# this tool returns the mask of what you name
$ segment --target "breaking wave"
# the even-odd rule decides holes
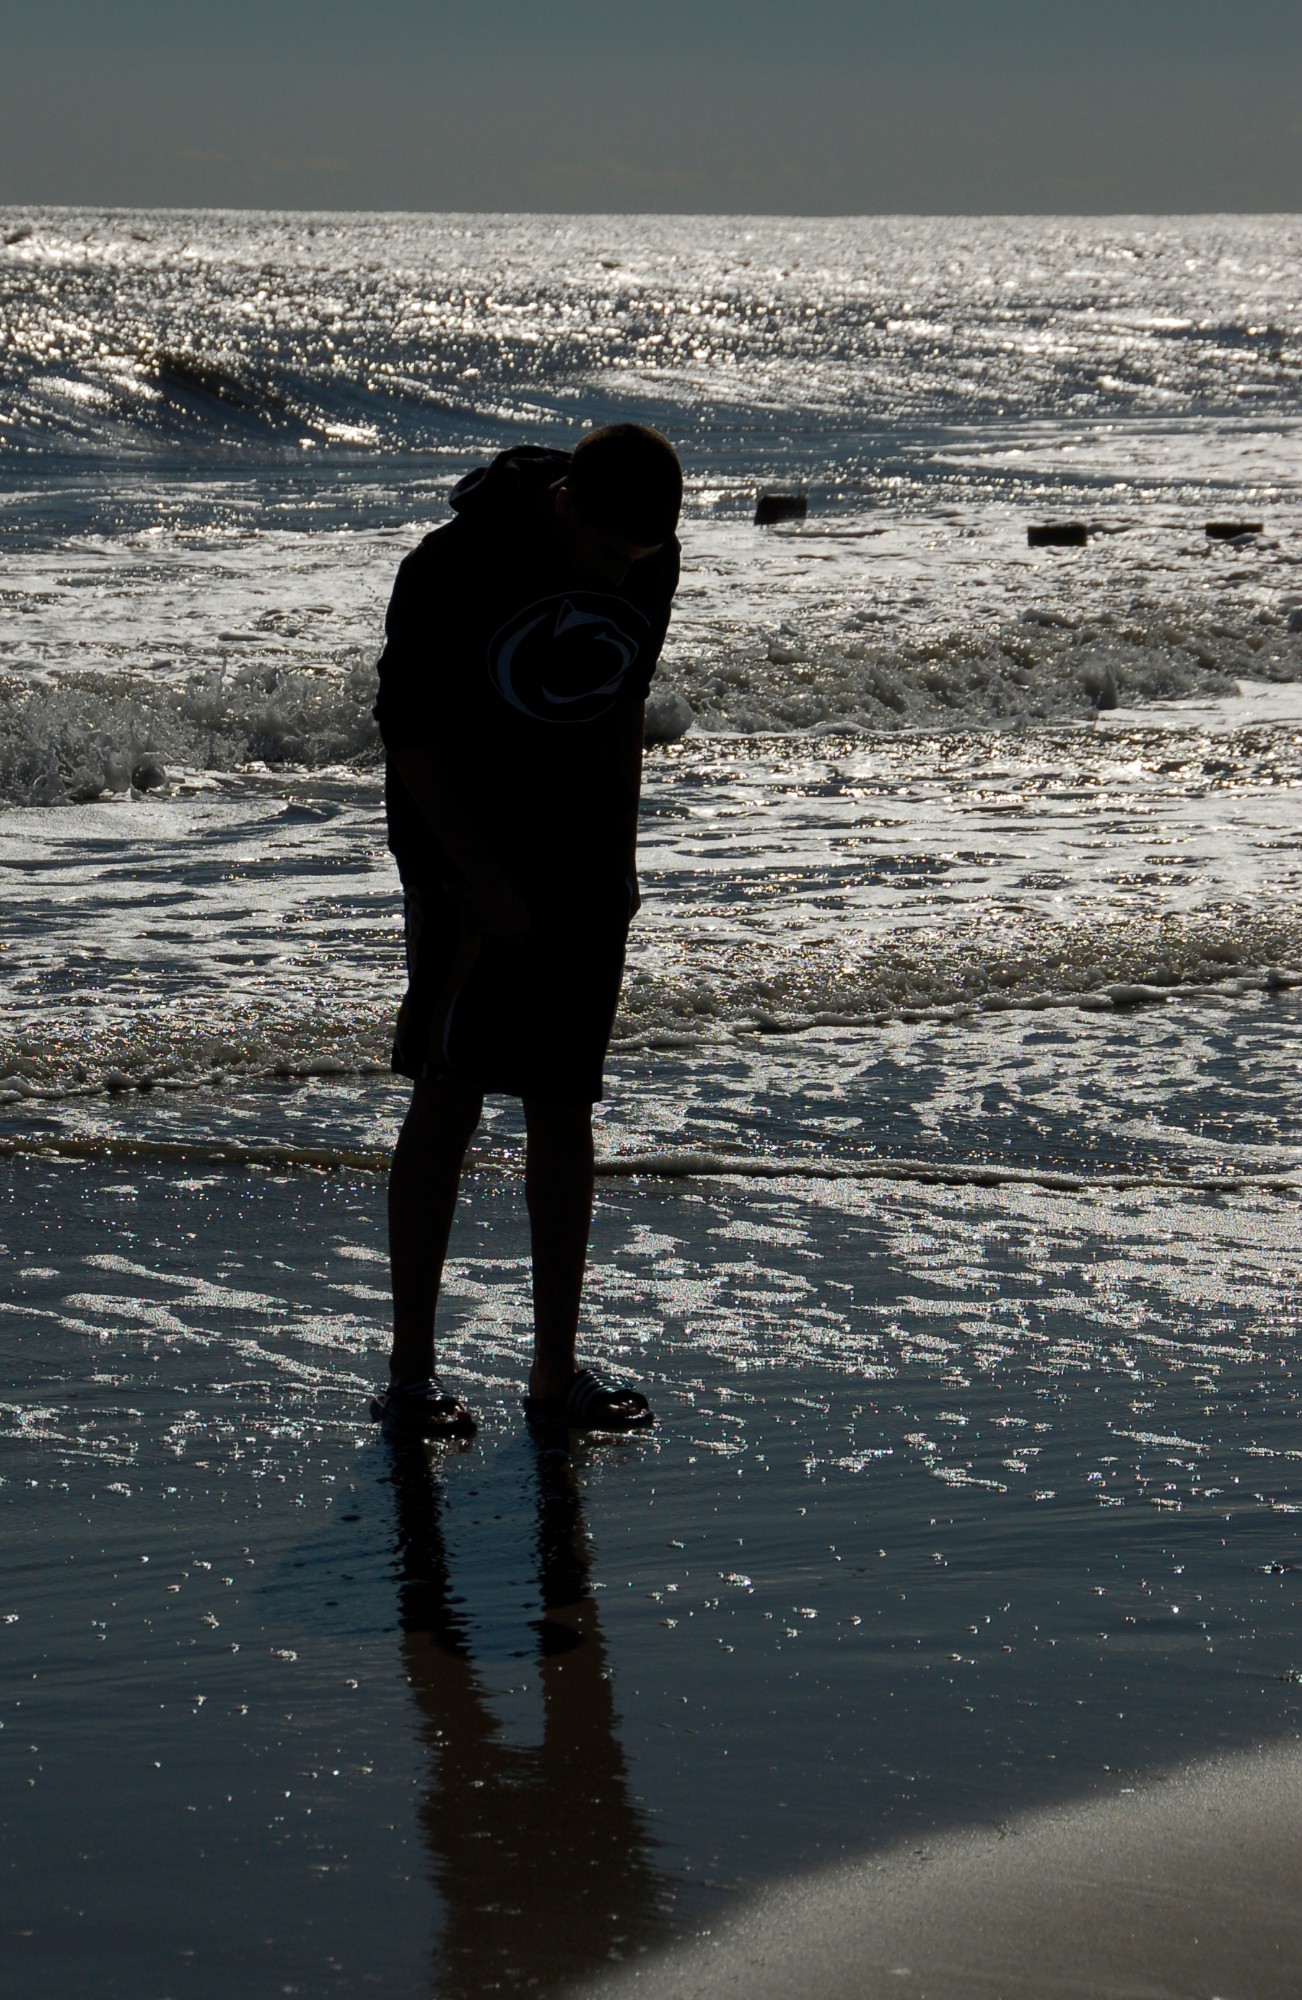
[[[1037,610],[993,631],[886,640],[789,621],[767,632],[672,640],[648,706],[649,744],[669,744],[688,732],[751,736],[1001,727],[1079,721],[1117,707],[1230,694],[1241,681],[1288,683],[1302,679],[1302,618],[1255,607],[1235,624],[1165,610],[1121,619],[1104,610],[1090,617]],[[207,667],[179,682],[138,673],[79,670],[56,681],[0,681],[0,802],[41,806],[85,802],[130,788],[162,790],[178,775],[248,769],[370,769],[383,755],[371,711],[376,689],[375,654],[361,651],[328,665],[269,663]]]
[[[615,1051],[692,1049],[719,1042],[918,1021],[958,1023],[1012,1010],[1127,1011],[1223,991],[1288,991],[1302,984],[1302,919],[1286,909],[1181,913],[1062,924],[972,921],[943,935],[883,933],[851,945],[754,946],[749,941],[697,951],[688,937],[677,954],[635,938],[612,1042]],[[86,1017],[43,1012],[0,1041],[0,1106],[38,1112],[44,1103],[128,1093],[213,1088],[267,1080],[332,1079],[387,1074],[394,1011],[389,997],[365,998],[316,992],[311,1011],[237,1001],[228,993],[175,1006],[163,998]]]
[[[374,662],[368,657],[343,670],[247,666],[234,671],[212,668],[178,686],[139,676],[82,674],[57,686],[26,686],[13,679],[0,689],[0,798],[21,805],[84,803],[115,792],[163,789],[178,772],[232,771],[255,763],[273,767],[364,767],[379,760],[379,740],[371,709],[375,694]]]
[[[915,639],[874,638],[869,630],[823,630],[791,620],[750,646],[706,648],[692,655],[675,648],[666,674],[670,686],[688,704],[699,730],[751,733],[955,727],[982,728],[1076,720],[1118,707],[1229,694],[1242,680],[1289,682],[1302,678],[1302,632],[1288,614],[1256,608],[1238,623],[1170,608],[1119,615],[1097,607],[1092,613],[1031,609],[1017,621],[985,631],[948,630]]]
[[[875,479],[881,439],[864,452],[864,424],[939,424],[1049,412],[1074,417],[1253,407],[1254,413],[1294,409],[1302,343],[1293,286],[1299,224],[1292,218],[987,219],[662,217],[293,216],[236,212],[13,210],[0,214],[0,292],[10,319],[0,374],[8,410],[0,450],[147,451],[165,436],[205,459],[225,452],[359,446],[385,452],[466,450],[513,428],[572,422],[577,395],[598,422],[618,398],[677,428],[707,429],[716,462],[746,433],[756,465],[802,462],[815,479]]]

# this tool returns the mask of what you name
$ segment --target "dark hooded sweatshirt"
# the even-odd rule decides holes
[[[387,615],[376,714],[386,746],[399,742],[436,751],[450,792],[506,875],[533,906],[574,906],[626,894],[629,833],[637,811],[627,766],[628,708],[645,700],[664,640],[680,565],[676,539],[634,566],[620,586],[595,585],[572,568],[555,522],[553,488],[569,468],[568,453],[523,446],[504,453],[458,482],[450,499],[456,518],[429,535],[401,564]],[[456,874],[390,757],[385,777],[389,840],[406,880],[455,882]]]

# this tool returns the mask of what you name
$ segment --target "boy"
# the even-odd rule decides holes
[[[631,1388],[603,1386],[577,1364],[575,1348],[593,1190],[591,1105],[602,1096],[602,1068],[619,992],[628,924],[638,905],[635,858],[644,708],[678,580],[682,471],[669,441],[645,426],[621,423],[588,433],[572,454],[528,446],[505,452],[453,489],[454,520],[433,533],[401,565],[388,613],[376,713],[385,747],[388,835],[404,885],[409,986],[398,1019],[392,1066],[414,1083],[388,1183],[394,1327],[389,1387],[371,1406],[389,1434],[441,1437],[473,1434],[475,1418],[434,1374],[434,1313],[464,1156],[489,1089],[522,1098],[526,1128],[526,1194],[531,1233],[535,1341],[525,1410],[580,1427],[634,1429],[652,1421],[646,1397]]]

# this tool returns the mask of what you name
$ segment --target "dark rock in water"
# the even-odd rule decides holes
[[[807,497],[802,493],[765,492],[758,495],[754,517],[754,525],[770,525],[787,520],[805,520],[808,512]]]
[[[1089,537],[1087,525],[1082,522],[1064,522],[1027,526],[1027,544],[1032,547],[1053,546],[1082,547],[1087,545]]]
[[[1210,540],[1229,541],[1262,534],[1264,530],[1264,522],[1253,522],[1219,520],[1206,522],[1205,534]]]
[[[167,771],[161,761],[153,753],[145,753],[134,764],[131,771],[131,784],[137,791],[144,791],[157,788],[167,783]]]
[[[25,223],[16,226],[5,233],[3,240],[6,247],[12,247],[30,239],[34,233],[33,225]]]

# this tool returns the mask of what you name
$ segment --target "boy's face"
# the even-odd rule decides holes
[[[567,554],[578,569],[594,581],[616,586],[624,582],[634,564],[658,553],[664,543],[638,544],[610,531],[592,526],[585,522],[568,487],[561,485],[555,491],[555,515],[559,533]]]

